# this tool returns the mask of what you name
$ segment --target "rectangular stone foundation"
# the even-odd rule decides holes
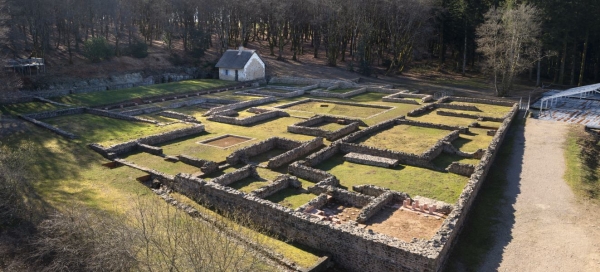
[[[368,165],[380,167],[391,168],[395,167],[399,164],[398,160],[388,158],[369,155],[357,153],[349,153],[344,156],[344,160],[355,163]]]

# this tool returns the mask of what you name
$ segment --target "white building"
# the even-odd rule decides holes
[[[249,81],[257,79],[261,79],[265,77],[265,64],[263,61],[254,50],[249,50],[242,47],[237,50],[227,50],[215,66],[219,69],[219,79],[233,81]]]

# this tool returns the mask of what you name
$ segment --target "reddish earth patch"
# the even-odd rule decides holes
[[[366,228],[372,229],[373,231],[395,237],[408,242],[415,238],[431,239],[439,229],[441,227],[444,217],[429,215],[419,212],[412,211],[402,208],[386,207],[367,221]]]
[[[223,148],[235,145],[244,142],[251,140],[253,139],[239,136],[230,135],[226,135],[220,137],[200,142],[202,144],[210,145]]]

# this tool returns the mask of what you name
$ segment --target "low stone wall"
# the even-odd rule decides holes
[[[456,242],[456,239],[460,233],[467,218],[472,205],[480,188],[488,173],[502,143],[507,134],[509,128],[518,111],[518,105],[514,104],[508,117],[504,120],[479,163],[475,169],[452,211],[444,221],[441,227],[431,240],[431,242],[439,251],[439,256],[434,267],[442,268],[448,257],[451,249]],[[468,101],[464,100],[461,102],[468,102],[481,103],[481,101]]]
[[[398,160],[381,157],[378,157],[364,154],[354,153],[349,153],[344,156],[345,160],[350,162],[374,166],[386,168],[392,168],[398,166]]]
[[[53,111],[49,111],[36,113],[26,114],[22,116],[24,116],[33,119],[41,120],[51,118],[62,116],[81,114],[85,113],[86,109],[83,107],[77,107],[79,108],[74,108],[64,109]]]
[[[267,97],[265,98],[252,100],[239,102],[238,103],[230,104],[210,109],[209,111],[202,115],[204,116],[208,116],[217,114],[219,112],[227,110],[234,110],[248,107],[252,107],[276,101],[276,97]]]
[[[264,199],[280,191],[289,187],[301,188],[302,184],[296,177],[288,175],[279,175],[273,182],[268,185],[255,190],[250,193],[258,197]]]
[[[401,103],[405,104],[409,104],[420,105],[420,104],[418,101],[410,99],[402,98],[393,98],[383,97],[382,100],[384,102]]]
[[[267,167],[273,169],[280,167],[284,165],[292,162],[306,155],[323,146],[323,138],[317,137],[312,140],[308,141],[304,143],[298,147],[290,150],[284,153],[272,158],[268,160]]]
[[[454,146],[449,142],[445,142],[443,152],[446,153],[459,156],[465,158],[481,159],[485,152],[483,149],[479,149],[474,152],[470,153],[468,152],[464,152],[460,150]]]
[[[32,123],[37,126],[47,129],[61,136],[70,139],[74,139],[78,137],[76,135],[66,131],[62,130],[44,122],[39,121],[39,120],[22,115],[19,115],[20,118]]]
[[[343,93],[330,92],[329,87],[327,91],[314,90],[316,91],[310,91],[310,95],[314,96],[331,98],[335,98],[344,99],[354,96],[365,93],[367,92],[367,88],[361,88]],[[339,88],[334,88],[337,89]]]
[[[330,196],[329,196],[325,194],[319,194],[319,195],[311,200],[307,203],[299,207],[294,211],[298,212],[301,212],[310,211],[314,209],[319,209],[323,207],[327,203]]]
[[[282,109],[291,107],[295,105],[311,102],[333,103],[334,104],[346,105],[362,107],[367,107],[385,109],[392,109],[393,107],[386,106],[374,104],[369,104],[350,102],[339,101],[335,101],[319,99],[315,99],[309,98],[311,99],[306,99],[285,104],[276,106],[273,108],[277,108]]]
[[[144,144],[138,143],[137,145],[137,149],[143,152],[148,153],[153,155],[162,156],[163,154],[163,149],[159,147],[152,146]]]
[[[185,114],[177,112],[169,111],[163,111],[158,114],[161,116],[184,121],[189,122],[199,122],[196,118],[190,115]]]
[[[426,114],[436,109],[436,105],[435,103],[433,104],[428,104],[424,105],[421,107],[412,110],[407,113],[407,116],[411,117],[415,117]]]
[[[242,119],[233,117],[218,115],[213,115],[207,118],[208,120],[223,123],[242,126],[249,126],[263,121],[272,119],[280,117],[289,117],[290,115],[284,111],[274,110],[276,111],[271,111],[258,114],[248,117]]]
[[[466,133],[470,132],[468,127],[463,127],[455,126],[440,124],[431,123],[405,119],[403,118],[398,118],[400,119],[396,119],[396,123],[399,124],[429,128],[431,128],[443,130],[448,130],[453,131],[457,130],[461,133]]]
[[[458,117],[462,118],[475,119],[479,121],[501,122],[505,119],[503,118],[491,117],[487,116],[475,115],[457,112],[446,111],[438,110],[436,113],[439,115],[445,116]]]
[[[317,79],[310,78],[291,77],[272,77],[268,84],[282,84],[305,85],[314,85],[318,84],[318,87],[325,88],[332,87],[335,83],[338,88],[351,88],[356,86],[356,83],[350,81],[342,80]]]
[[[443,152],[445,147],[446,143],[450,143],[455,140],[459,138],[460,134],[459,131],[453,131],[443,138],[437,141],[436,144],[421,154],[420,157],[430,162],[433,160]]]
[[[321,137],[325,137],[329,141],[333,141],[355,131],[359,129],[360,124],[365,122],[360,121],[360,123],[355,121],[352,119],[338,118],[331,116],[316,116],[310,119],[288,126],[288,132],[306,135]],[[330,131],[314,127],[310,127],[324,122],[336,122],[340,120],[347,122],[352,122],[347,125],[339,129],[334,131]]]
[[[368,184],[366,185],[356,185],[352,187],[352,190],[363,194],[372,196],[377,197],[386,192],[390,191],[389,189],[373,185]]]
[[[364,223],[370,218],[381,210],[385,206],[391,203],[394,199],[394,195],[391,191],[387,191],[380,195],[376,198],[367,205],[363,207],[357,217],[356,221],[359,223]]]
[[[317,195],[324,194],[330,195],[333,198],[329,198],[329,201],[334,200],[341,203],[345,206],[350,206],[359,208],[363,207],[367,205],[374,200],[374,197],[354,192],[352,192],[329,185],[325,185],[322,183],[318,183],[317,185],[313,186],[309,189],[310,192]]]
[[[227,186],[241,180],[251,176],[258,177],[258,174],[256,170],[255,166],[249,165],[247,165],[233,172],[227,173],[216,178],[210,180],[210,182],[218,184],[225,186]]]
[[[330,158],[336,154],[340,152],[340,144],[336,142],[334,142],[329,146],[321,150],[310,155],[305,159],[307,165],[310,166],[315,166]]]
[[[437,109],[438,108],[450,109],[468,111],[472,111],[481,112],[481,110],[475,106],[471,105],[463,104],[455,104],[443,103],[440,103],[436,104]]]
[[[296,141],[284,138],[276,137],[272,137],[267,139],[249,146],[240,149],[234,152],[226,157],[226,161],[231,165],[235,165],[241,162],[248,163],[249,158],[260,154],[268,151],[272,149],[277,148],[285,150],[291,150],[301,146],[303,143],[299,141]]]
[[[330,178],[337,180],[335,176],[325,171],[324,171],[303,165],[299,162],[294,162],[288,166],[288,173],[298,177],[304,179],[317,183],[323,180]]]
[[[419,94],[413,94],[401,92],[399,92],[383,97],[381,101],[386,102],[400,103],[420,105],[419,104],[416,100],[406,98],[420,98],[424,103],[423,99],[427,97],[427,95]]]
[[[33,97],[34,102],[35,101],[39,101],[40,102],[52,104],[57,106],[66,107],[70,107],[74,106],[72,105],[61,103],[51,100],[41,97]]]
[[[139,109],[129,110],[120,112],[121,114],[126,115],[133,116],[145,114],[149,114],[162,111],[163,110],[161,107],[153,106],[151,107],[143,108]]]
[[[413,166],[431,169],[437,171],[441,171],[436,167],[425,157],[413,154],[385,149],[380,149],[368,146],[361,145],[348,143],[341,143],[340,150],[345,153],[357,153],[380,157],[388,158],[398,160],[400,164]]]
[[[403,93],[408,94],[408,90],[404,90],[392,89],[391,86],[384,86],[382,87],[367,87],[367,91],[370,92],[381,93],[388,94],[392,94]]]
[[[150,120],[134,116],[127,115],[119,113],[107,111],[108,110],[102,110],[91,108],[86,108],[85,111],[87,113],[105,117],[116,119],[124,120],[128,121],[141,122],[155,124],[159,123],[158,122],[153,120]]]
[[[502,106],[511,107],[515,104],[514,102],[498,100],[484,99],[468,97],[458,97],[452,96],[448,98],[453,101],[459,102],[472,103],[476,103],[494,105]]]
[[[288,92],[277,92],[265,90],[267,88],[256,88],[258,89],[254,89],[237,92],[236,94],[246,94],[255,95],[257,94],[263,96],[270,96],[281,97],[290,98],[304,95],[306,93],[305,92],[304,88],[298,89],[282,89]],[[273,86],[270,86],[269,89],[281,89],[281,88]]]
[[[475,170],[475,166],[470,164],[465,164],[457,162],[452,162],[446,169],[448,172],[464,176],[469,177],[472,175]]]
[[[201,159],[196,158],[186,155],[182,154],[177,156],[179,160],[183,163],[197,167],[201,169],[202,173],[206,175],[209,174],[213,173],[217,171],[219,167],[218,164],[212,161]]]
[[[171,131],[153,135],[117,144],[107,147],[105,147],[94,142],[88,146],[105,157],[111,159],[119,155],[131,152],[137,148],[138,144],[155,145],[181,138],[186,137],[204,132],[204,125],[196,124],[194,126]]]
[[[395,119],[391,119],[391,120],[384,121],[369,127],[360,131],[355,132],[339,140],[341,142],[353,142],[361,138],[378,132],[384,130],[391,128],[395,125],[397,121]]]

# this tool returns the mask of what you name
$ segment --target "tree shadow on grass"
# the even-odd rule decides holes
[[[512,229],[515,223],[514,208],[517,196],[521,193],[520,188],[520,176],[522,169],[525,142],[524,129],[524,120],[516,119],[511,127],[503,145],[498,149],[498,154],[469,212],[469,216],[463,227],[456,244],[453,248],[445,267],[444,271],[480,271],[484,269],[488,271],[497,270],[502,260],[502,252],[512,239]],[[485,263],[485,268],[480,267]]]

